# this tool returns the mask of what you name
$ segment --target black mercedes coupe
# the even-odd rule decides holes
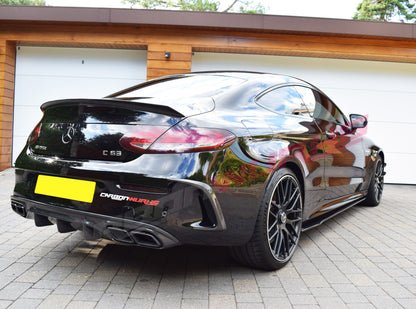
[[[183,244],[228,246],[234,258],[245,265],[270,270],[284,266],[294,254],[302,231],[318,225],[342,211],[359,203],[369,206],[379,205],[382,194],[385,162],[384,152],[365,136],[367,118],[353,113],[348,120],[337,106],[321,91],[305,81],[282,75],[247,72],[201,72],[164,77],[149,81],[100,99],[71,99],[47,102],[41,106],[43,117],[28,138],[26,145],[15,163],[16,182],[11,201],[12,209],[23,217],[34,219],[36,226],[56,224],[59,232],[82,231],[87,239],[106,238],[120,243],[155,248],[166,248]]]

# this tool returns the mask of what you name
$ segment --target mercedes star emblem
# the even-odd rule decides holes
[[[75,130],[72,124],[71,126],[67,127],[66,131],[62,134],[62,142],[65,144],[67,144],[71,142],[73,138],[75,133]]]

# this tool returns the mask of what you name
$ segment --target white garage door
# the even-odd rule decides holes
[[[13,163],[24,146],[28,136],[42,116],[40,105],[46,101],[69,98],[101,98],[122,89],[146,80],[147,51],[141,50],[126,50],[79,48],[35,47],[22,46],[17,48],[15,87],[15,96],[13,142]]]
[[[416,131],[416,64],[408,64],[367,61],[328,59],[297,57],[232,54],[208,53],[195,53],[192,60],[192,71],[221,70],[245,70],[278,73],[289,75],[303,79],[313,84],[325,92],[346,114],[357,113],[367,115],[369,119],[368,135],[383,148],[386,154],[387,168],[386,182],[416,184],[416,169],[414,165],[416,161],[416,144],[413,139]]]

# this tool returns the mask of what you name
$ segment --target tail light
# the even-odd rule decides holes
[[[120,139],[120,144],[123,148],[140,153],[168,153],[186,153],[195,152],[214,151],[223,149],[229,146],[235,141],[236,137],[234,134],[226,130],[220,129],[200,128],[176,125],[172,128],[160,126],[138,126],[132,133],[136,132],[133,137],[131,133],[127,134]]]
[[[27,144],[30,145],[34,144],[39,138],[40,134],[41,127],[41,123],[38,123],[36,127],[34,129],[29,136],[27,140]]]
[[[119,142],[122,147],[128,150],[135,152],[142,153],[160,136],[167,130],[170,128],[166,126],[155,126],[139,125],[134,127],[134,129],[129,132],[121,138]]]

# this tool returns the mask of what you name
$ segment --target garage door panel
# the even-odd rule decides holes
[[[347,116],[351,113],[357,113],[367,115],[371,121],[383,121],[405,123],[414,123],[415,121],[414,115],[416,115],[416,106],[413,102],[416,97],[416,93],[406,92],[378,91],[346,89],[328,89],[324,92],[334,100],[339,107],[344,111]]]
[[[135,85],[143,80],[124,79],[122,80],[117,79],[113,80],[107,79],[98,79],[74,77],[67,77],[63,76],[59,77],[41,76],[19,76],[19,83],[16,83],[16,90],[15,101],[19,103],[19,105],[34,105],[39,106],[44,102],[52,100],[71,98],[101,98],[120,90]]]
[[[31,47],[18,47],[16,61],[15,98],[14,113],[13,152],[13,163],[23,147],[28,136],[41,117],[40,105],[47,101],[70,98],[101,98],[120,90],[134,85],[146,80],[147,51],[139,50],[123,50],[71,48]]]
[[[33,129],[40,120],[42,116],[42,113],[39,107],[31,106],[19,106],[15,108],[15,115],[29,115],[27,116],[14,117],[14,130],[13,137],[18,136],[28,136]]]
[[[146,63],[142,59],[146,59],[147,51],[143,50],[130,50],[104,49],[74,48],[61,48],[18,46],[17,55],[19,59],[16,71],[17,74],[33,75],[38,76],[62,76],[63,72],[66,76],[100,78],[107,78],[136,79],[146,68]]]
[[[192,60],[192,71],[221,70],[242,70],[266,72],[284,74],[306,80],[324,91],[346,114],[357,113],[368,115],[369,119],[368,136],[385,149],[388,166],[387,182],[396,183],[411,183],[416,184],[416,175],[413,168],[409,168],[409,162],[416,162],[416,150],[413,144],[416,122],[413,117],[416,113],[416,106],[415,102],[416,94],[416,64],[395,63],[368,61],[314,58],[261,55],[228,54],[214,53],[194,53]]]
[[[384,150],[390,153],[396,152],[410,154],[414,155],[414,160],[416,160],[416,143],[414,143],[414,138],[410,138],[412,137],[416,129],[416,124],[403,124],[388,122],[370,122],[368,128],[368,133],[375,142],[381,145]]]
[[[416,155],[412,154],[402,153],[386,153],[386,163],[387,161],[385,181],[390,183],[407,184],[415,184],[414,173],[409,173],[408,170],[415,170],[412,167],[413,161],[414,163],[416,159]]]
[[[256,55],[236,54],[205,53],[194,53],[192,60],[192,71],[221,70],[245,70],[283,74],[292,76],[303,79],[321,88],[334,88],[364,90],[376,90],[398,92],[409,92],[416,93],[415,87],[413,86],[416,82],[416,64],[387,63],[366,61],[299,57],[287,56]],[[327,78],[330,73],[331,78]]]

